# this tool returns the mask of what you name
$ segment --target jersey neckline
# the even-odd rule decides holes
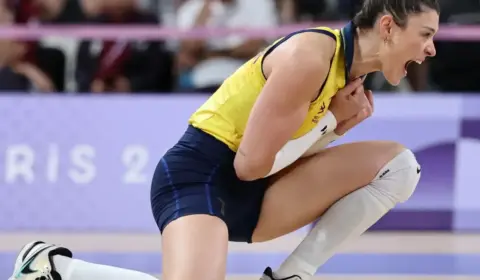
[[[347,84],[351,80],[350,73],[352,67],[354,55],[355,40],[356,30],[356,26],[351,20],[348,24],[341,29],[341,37],[345,60],[345,80]],[[365,74],[362,78],[365,78]]]

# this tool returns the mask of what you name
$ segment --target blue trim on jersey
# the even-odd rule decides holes
[[[261,67],[262,75],[263,75],[265,79],[267,79],[263,69],[263,63],[265,58],[277,47],[295,35],[308,32],[312,32],[321,34],[326,35],[330,37],[334,40],[336,41],[337,39],[335,35],[331,32],[327,30],[319,29],[302,29],[304,30],[299,30],[289,34],[281,39],[270,47],[271,48],[267,49],[261,60]],[[325,80],[319,90],[319,94],[316,98],[317,100],[321,93],[322,93],[328,79],[328,75],[330,75],[330,69],[329,72]],[[332,60],[333,62],[333,58],[332,56]],[[331,62],[330,65],[331,67]]]
[[[345,79],[347,83],[350,79],[350,73],[353,62],[354,52],[355,35],[356,31],[356,27],[353,22],[349,22],[341,31],[342,44],[344,49],[345,65]]]
[[[329,31],[321,29],[302,29],[304,30],[299,30],[289,34],[284,37],[277,42],[272,45],[266,50],[261,59],[261,70],[264,77],[266,80],[266,76],[263,70],[263,62],[266,57],[276,48],[283,43],[295,35],[308,32],[313,32],[318,33],[329,36],[330,37],[334,40],[336,41],[336,37],[335,34],[334,34]],[[322,88],[323,90],[323,85]]]
[[[342,44],[344,49],[345,65],[345,78],[347,84],[353,77],[350,77],[350,73],[353,62],[354,56],[355,41],[356,31],[357,26],[353,22],[349,22],[346,26],[342,28],[341,33]],[[360,78],[364,78],[368,75],[365,75]]]
[[[219,166],[217,166],[219,165],[215,166],[209,176],[207,183],[205,184],[206,198],[207,198],[208,210],[211,215],[214,215],[211,198],[211,185],[213,177],[215,174]]]
[[[175,213],[174,218],[178,218],[179,217],[179,213],[180,205],[178,190],[176,189],[172,179],[168,165],[165,159],[163,157],[161,160],[163,166],[165,170],[165,173],[170,185],[171,185],[174,196],[175,204]]]

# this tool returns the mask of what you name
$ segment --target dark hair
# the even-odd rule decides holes
[[[423,12],[427,9],[432,9],[440,13],[440,8],[438,0],[364,0],[361,10],[354,16],[353,23],[358,27],[362,29],[369,29],[373,27],[379,15],[384,13],[388,13],[392,15],[395,22],[398,26],[403,27],[407,26],[408,15],[413,14],[417,14]]]

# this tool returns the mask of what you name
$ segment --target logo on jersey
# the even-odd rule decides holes
[[[312,121],[313,123],[318,124],[318,123],[323,115],[326,109],[325,101],[324,103],[323,101],[317,113],[313,118]]]
[[[322,104],[319,110],[319,114],[323,114],[325,111],[326,107],[325,102],[322,102]]]

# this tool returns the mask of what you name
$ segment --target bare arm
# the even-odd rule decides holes
[[[295,22],[296,20],[296,7],[294,1],[295,0],[277,0],[279,5],[279,12],[280,20],[282,24],[290,24]]]
[[[205,0],[204,4],[198,13],[195,19],[191,28],[205,27],[207,22],[211,15],[211,10],[212,0]],[[189,53],[193,55],[197,55],[202,48],[204,43],[203,39],[194,38],[192,39],[186,39],[182,40],[180,44],[181,50]]]
[[[329,37],[316,34],[304,34],[292,39],[280,46],[266,59],[264,67],[268,76],[266,84],[252,109],[240,146],[235,158],[234,165],[238,177],[243,180],[254,180],[266,176],[272,168],[276,154],[287,142],[301,125],[306,117],[311,100],[315,98],[329,71],[331,57],[333,56],[335,45],[334,41]]]
[[[245,60],[247,60],[254,56],[265,46],[266,42],[263,38],[242,38],[242,36],[236,39],[241,39],[242,43],[229,41],[234,38],[227,36],[228,47],[226,46],[222,49],[204,49],[202,55],[203,59],[214,57],[227,57]],[[241,10],[246,9],[241,12],[249,15],[248,21],[244,22],[240,26],[253,29],[262,28],[273,28],[278,26],[278,18],[273,1],[257,1],[257,5],[240,8]]]

